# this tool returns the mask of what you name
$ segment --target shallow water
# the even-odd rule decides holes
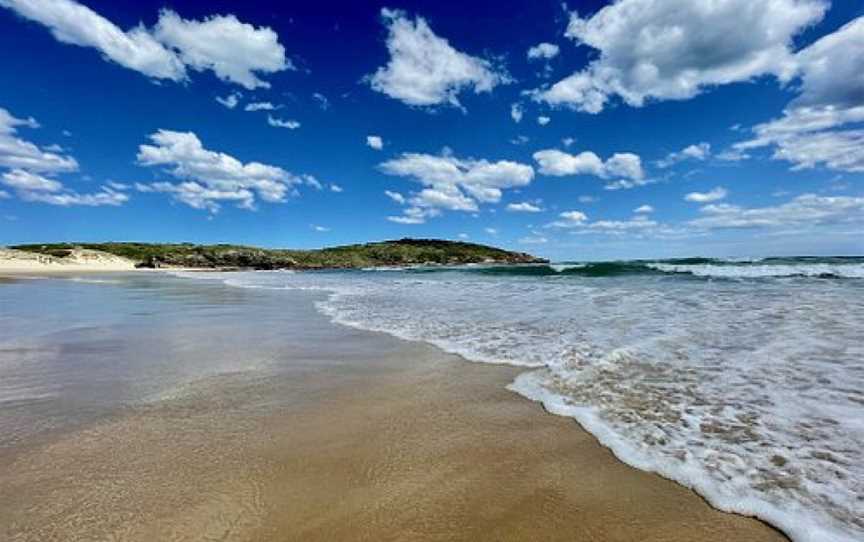
[[[331,293],[318,307],[336,322],[431,343],[472,360],[530,367],[510,386],[514,391],[543,402],[550,411],[576,418],[628,464],[660,473],[695,489],[721,509],[755,515],[778,526],[797,541],[860,540],[864,535],[864,468],[859,451],[864,447],[864,288],[862,259],[840,258],[730,262],[702,260],[542,266],[301,273],[246,273],[194,275],[198,280],[219,280],[245,291],[304,289]]]
[[[326,370],[328,361],[341,354],[330,325],[312,325],[319,319],[312,304],[322,294],[286,292],[282,295],[226,287],[220,283],[194,282],[157,273],[114,274],[100,276],[24,279],[0,285],[0,451],[13,449],[42,436],[75,429],[128,408],[182,396],[192,384],[217,375],[247,375],[251,378],[294,371]],[[316,344],[331,344],[324,352]],[[354,349],[364,344],[355,340]]]

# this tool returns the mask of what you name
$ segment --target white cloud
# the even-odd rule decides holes
[[[300,181],[304,184],[313,188],[319,191],[323,190],[324,187],[321,182],[314,177],[310,175],[304,175],[306,176],[301,176]]]
[[[561,219],[550,223],[545,227],[564,228],[573,228],[584,224],[588,218],[586,214],[580,211],[572,210],[560,213],[559,218]]]
[[[559,47],[555,44],[543,42],[528,49],[527,54],[527,58],[530,60],[544,59],[548,60],[553,58],[559,54]]]
[[[12,189],[17,197],[25,201],[38,202],[61,206],[80,205],[94,206],[107,205],[119,205],[127,201],[128,197],[110,186],[101,187],[100,191],[88,194],[81,194],[67,187],[59,180],[50,177],[59,174],[78,170],[78,163],[73,157],[61,154],[62,146],[52,145],[42,148],[17,136],[17,129],[22,126],[33,129],[39,128],[39,124],[34,118],[20,119],[15,117],[5,109],[0,108],[0,169],[7,169],[0,177],[0,184]],[[4,199],[11,196],[7,191],[1,191]]]
[[[33,143],[17,137],[17,127],[39,128],[39,124],[33,118],[21,119],[15,117],[5,109],[0,106],[0,167],[46,173],[55,173],[75,171],[78,169],[78,163],[73,157],[56,153],[39,147]]]
[[[572,137],[566,137],[561,140],[563,145],[568,148],[573,145],[576,141],[576,138]]]
[[[397,158],[381,163],[379,169],[386,174],[411,178],[427,187],[406,200],[414,207],[424,213],[415,212],[412,218],[429,218],[431,210],[477,211],[480,203],[499,203],[504,189],[526,186],[533,180],[534,172],[531,166],[509,161],[490,162],[486,160],[460,159],[450,155],[437,156],[425,154],[407,153]]]
[[[165,182],[136,185],[140,191],[172,193],[177,200],[199,209],[206,209],[212,212],[218,211],[221,202],[235,202],[240,208],[253,209],[257,198],[270,202],[282,202],[292,193],[295,185],[304,183],[312,177],[294,175],[279,167],[255,162],[244,163],[227,154],[206,149],[195,133],[160,130],[149,137],[153,144],[140,145],[137,157],[138,164],[144,166],[165,166],[169,174],[184,181],[176,184]]]
[[[654,212],[655,210],[653,206],[645,204],[640,206],[636,208],[633,212],[637,214],[649,214]]]
[[[411,198],[410,203],[416,207],[421,208],[430,208],[457,211],[478,211],[478,205],[476,201],[468,197],[458,190],[446,187],[440,189],[432,188],[427,188],[423,189]]]
[[[551,123],[551,118],[547,116],[542,116],[542,115],[537,117],[537,123],[542,126],[548,125],[550,121]]]
[[[823,37],[799,53],[796,58],[801,79],[800,95],[787,106],[780,118],[753,127],[754,138],[735,144],[734,149],[739,153],[759,147],[774,147],[773,158],[790,162],[795,170],[823,166],[837,171],[864,172],[864,130],[859,126],[864,120],[864,82],[861,75],[864,71],[864,55],[849,53],[864,49],[864,17],[859,17],[835,32]]]
[[[151,30],[140,24],[128,31],[123,31],[113,23],[89,8],[73,0],[0,0],[0,5],[13,10],[21,16],[47,26],[56,39],[64,43],[95,48],[108,60],[153,78],[182,81],[187,78],[186,68],[198,71],[211,70],[221,79],[241,85],[248,89],[270,86],[257,77],[256,73],[270,73],[293,68],[285,56],[284,49],[278,42],[278,35],[267,27],[258,28],[241,22],[233,15],[209,17],[201,21],[183,19],[171,10],[161,10],[156,26]]]
[[[692,192],[685,195],[684,199],[689,202],[704,203],[717,201],[727,198],[728,192],[724,187],[716,187],[708,192],[701,193],[699,192]]]
[[[705,141],[697,144],[692,144],[679,151],[670,153],[664,159],[656,161],[656,165],[661,168],[667,168],[684,161],[691,160],[704,161],[711,155],[711,145]]]
[[[242,96],[240,93],[232,93],[227,96],[223,97],[216,96],[216,101],[224,106],[229,109],[234,109],[239,103],[239,101]]]
[[[476,93],[489,92],[497,85],[509,82],[509,77],[494,67],[489,61],[463,53],[453,48],[447,40],[435,35],[423,17],[418,17],[412,22],[403,11],[385,9],[381,13],[384,23],[388,28],[387,46],[390,56],[389,62],[367,78],[372,89],[412,106],[431,106],[445,104],[459,107],[458,93],[471,88]]]
[[[574,155],[554,149],[546,149],[534,153],[533,157],[539,164],[539,173],[552,176],[591,175],[606,178],[619,176],[634,180],[640,180],[644,178],[644,173],[639,155],[631,153],[616,153],[605,162],[593,152],[587,151]]]
[[[120,205],[128,200],[128,196],[104,185],[98,193],[82,194],[66,188],[60,181],[47,178],[41,175],[18,169],[13,169],[0,176],[0,183],[12,188],[20,199],[26,201],[44,203],[61,206],[70,206],[74,205],[89,206]]]
[[[271,73],[294,68],[286,57],[284,47],[279,43],[277,34],[268,27],[257,28],[250,24],[241,22],[233,15],[209,17],[201,21],[183,19],[171,10],[162,10],[153,34],[160,42],[177,51],[180,59],[189,67],[197,71],[212,70],[220,79],[238,84],[248,89],[269,88],[270,84],[258,78],[257,73]]]
[[[63,187],[62,183],[56,180],[46,178],[36,174],[21,170],[12,170],[2,175],[2,183],[9,187],[17,190],[38,192],[39,191],[53,192],[61,190]]]
[[[467,192],[470,196],[482,202],[493,203],[500,201],[503,189],[525,186],[531,183],[534,173],[531,166],[511,161],[490,162],[486,160],[460,159],[453,156],[438,156],[425,154],[407,153],[395,159],[384,162],[380,167],[384,173],[391,175],[411,177],[429,187],[448,192],[454,189]]]
[[[831,104],[841,108],[852,107],[864,103],[864,81],[862,81],[862,71],[864,60],[860,54],[849,54],[854,51],[861,51],[864,46],[864,17],[858,17],[836,31],[821,38],[798,53],[796,59],[801,80],[801,95],[793,102],[794,106],[814,106]]]
[[[326,227],[319,225],[311,225],[312,229],[317,232],[329,232],[332,230],[328,227]]]
[[[330,186],[330,190],[335,193],[341,193],[345,190],[339,185],[335,184],[331,184]]]
[[[702,229],[765,228],[776,228],[792,226],[820,226],[827,225],[860,224],[864,223],[864,197],[848,197],[844,196],[828,197],[811,194],[805,194],[795,198],[789,202],[777,206],[757,208],[746,208],[725,204],[713,204],[702,207],[703,216],[690,222],[691,226]]]
[[[787,82],[795,71],[795,60],[790,49],[792,38],[821,19],[829,4],[823,0],[776,0],[760,2],[749,0],[723,0],[708,2],[695,2],[691,0],[619,0],[587,18],[572,13],[566,35],[578,43],[599,50],[599,57],[582,70],[556,83],[551,88],[535,91],[535,99],[559,106],[565,106],[589,113],[601,112],[612,96],[618,96],[629,105],[640,108],[647,100],[680,100],[692,98],[708,87],[749,80],[762,75],[774,75]]]
[[[608,183],[603,186],[604,190],[612,191],[625,190],[648,185],[658,182],[654,179],[620,179]]]
[[[435,209],[424,209],[417,207],[409,207],[403,211],[403,215],[399,216],[388,216],[387,220],[396,223],[411,225],[421,224],[425,223],[426,219],[436,216],[441,212]]]
[[[617,234],[630,231],[639,230],[647,230],[657,228],[659,223],[644,216],[637,216],[629,220],[624,221],[608,220],[601,220],[585,224],[584,227],[588,231],[600,233]]]
[[[267,121],[269,125],[273,127],[286,128],[292,130],[298,129],[301,125],[301,123],[295,120],[291,119],[282,119],[274,117],[268,114]]]
[[[459,233],[457,237],[460,239],[468,239],[470,236],[466,233]]]
[[[535,213],[543,211],[540,207],[529,202],[522,202],[520,203],[511,203],[506,206],[507,211],[516,212],[520,212]]]
[[[125,32],[111,22],[87,7],[72,0],[0,0],[0,5],[13,10],[23,17],[47,26],[57,40],[65,43],[97,49],[107,59],[127,68],[140,72],[149,77],[179,81],[186,79],[185,66],[174,52],[162,45],[142,24]]]
[[[592,203],[597,201],[597,198],[592,196],[587,195],[583,195],[578,197],[578,201],[581,203]]]
[[[385,190],[385,194],[392,200],[398,204],[402,205],[406,203],[406,198],[400,193],[392,191]]]
[[[375,150],[382,150],[384,145],[383,140],[380,136],[374,135],[370,135],[366,137],[366,145]]]
[[[279,108],[279,106],[276,106],[270,102],[252,102],[247,104],[243,109],[248,112],[261,111],[271,111],[275,110]]]
[[[497,236],[499,232],[498,231],[497,229],[489,227],[483,229],[488,234],[493,236]]]
[[[530,140],[531,139],[526,136],[522,135],[518,135],[508,141],[512,144],[515,145],[523,145],[529,142]]]
[[[517,123],[521,122],[524,113],[522,105],[518,103],[511,104],[510,115],[513,121]]]

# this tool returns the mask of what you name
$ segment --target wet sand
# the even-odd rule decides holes
[[[755,520],[718,512],[689,490],[659,477],[625,466],[570,420],[545,413],[540,406],[503,389],[518,370],[504,367],[470,364],[425,346],[401,343],[361,367],[345,362],[289,380],[226,374],[193,385],[182,397],[131,410],[108,420],[18,453],[12,461],[0,463],[0,538],[7,540],[448,540],[757,541],[784,540],[781,534]]]
[[[321,294],[248,290],[148,274],[106,275],[104,282],[59,280],[21,281],[2,285],[6,338],[0,344],[0,390],[7,394],[0,407],[0,529],[0,541],[169,540],[294,541],[387,540],[783,541],[783,535],[756,520],[716,511],[694,493],[666,479],[625,466],[573,421],[546,413],[541,406],[504,389],[521,369],[472,363],[429,346],[331,324],[312,307]],[[34,390],[35,398],[25,402],[20,390]]]

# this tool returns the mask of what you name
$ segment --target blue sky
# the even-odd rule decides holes
[[[463,239],[523,250],[557,259],[864,253],[864,5],[855,0],[691,1],[546,2],[394,3],[142,2],[50,0],[0,0],[0,219],[0,243],[110,240],[227,242],[279,247],[312,247],[409,236]]]

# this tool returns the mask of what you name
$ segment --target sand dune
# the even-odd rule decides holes
[[[66,255],[62,257],[53,256],[12,249],[0,248],[0,273],[54,272],[73,271],[126,271],[135,269],[134,262],[125,258],[99,251],[84,249],[73,249]]]

